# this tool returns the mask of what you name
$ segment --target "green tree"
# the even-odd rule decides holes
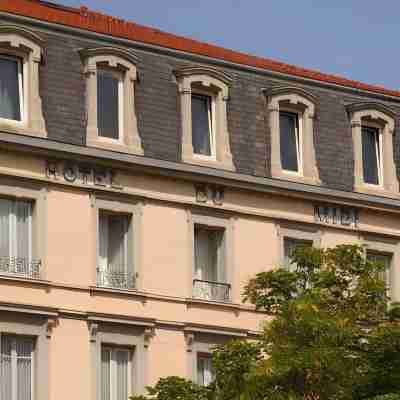
[[[399,322],[400,308],[395,303],[391,307],[385,283],[380,278],[384,265],[366,259],[363,248],[353,245],[341,245],[331,249],[320,249],[307,247],[297,248],[291,256],[291,263],[296,266],[294,272],[279,268],[258,274],[247,283],[244,292],[244,300],[253,304],[257,310],[266,312],[263,334],[257,342],[234,341],[216,348],[213,354],[213,362],[215,369],[215,382],[206,389],[191,382],[178,378],[166,378],[149,390],[149,395],[156,400],[176,399],[183,400],[284,400],[360,400],[364,399],[385,400],[396,400],[400,398],[400,327]]]

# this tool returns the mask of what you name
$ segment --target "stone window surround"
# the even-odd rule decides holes
[[[97,147],[110,150],[140,155],[144,155],[141,141],[138,130],[135,106],[135,83],[137,79],[137,72],[136,65],[138,61],[138,57],[130,51],[116,47],[98,47],[100,48],[80,49],[79,52],[84,64],[84,73],[86,77],[86,107],[87,117],[86,140],[87,146]],[[123,108],[122,113],[124,121],[120,121],[120,140],[100,137],[98,134],[97,119],[97,73],[98,65],[104,66],[115,72],[119,72],[122,78],[123,92]]]
[[[389,286],[391,301],[400,301],[400,274],[395,269],[400,263],[400,255],[399,240],[388,238],[384,238],[371,235],[362,235],[361,238],[361,242],[365,249],[365,252],[369,251],[380,254],[387,255],[391,255],[391,265],[389,273],[389,279],[390,283]]]
[[[234,298],[233,298],[235,286],[234,275],[234,217],[230,217],[212,216],[188,210],[187,212],[188,232],[189,243],[188,244],[188,257],[189,255],[188,265],[190,269],[188,275],[187,298],[195,301],[208,302],[216,302],[214,301],[199,299],[193,299],[193,281],[195,277],[194,233],[195,225],[198,224],[208,227],[224,229],[225,250],[224,259],[224,264],[226,277],[226,281],[230,284],[230,302],[234,302]]]
[[[286,238],[302,240],[311,241],[313,242],[313,246],[317,248],[321,246],[322,232],[319,228],[312,226],[305,226],[298,227],[298,225],[287,223],[277,223],[276,227],[278,239],[279,253],[279,262],[283,264],[285,255],[284,252],[284,239]]]
[[[395,124],[394,120],[395,116],[394,112],[388,108],[378,103],[357,103],[346,106],[350,119],[353,139],[354,157],[354,187],[355,191],[378,195],[389,196],[387,197],[399,196],[399,184],[396,172],[396,166],[394,161],[393,142],[393,137],[395,128]],[[382,154],[383,182],[379,185],[365,183],[363,177],[362,142],[361,130],[363,124],[369,126],[378,127],[382,138]]]
[[[247,335],[243,333],[213,329],[205,329],[194,327],[184,328],[187,357],[187,377],[194,382],[197,382],[197,366],[198,354],[212,354],[213,348],[217,345],[224,344],[233,339],[246,339]]]
[[[148,357],[147,350],[151,339],[154,335],[154,325],[146,322],[122,320],[113,320],[112,318],[88,317],[88,323],[90,343],[91,373],[91,386],[92,400],[101,400],[101,351],[102,345],[106,345],[110,347],[126,347],[131,349],[133,356],[132,361],[131,380],[134,391],[133,395],[139,395],[144,393],[147,380],[146,372],[147,372]]]
[[[5,119],[0,119],[0,129],[14,133],[42,137],[47,137],[46,128],[42,110],[42,103],[39,91],[39,67],[42,60],[44,41],[39,35],[28,29],[12,25],[0,25],[0,54],[10,56],[14,56],[22,60],[23,88],[23,106],[22,121],[17,121]]]
[[[182,161],[193,164],[234,171],[235,169],[230,148],[230,135],[228,130],[227,111],[227,107],[226,103],[229,98],[229,87],[232,82],[232,78],[225,73],[212,68],[199,66],[197,67],[188,67],[180,69],[174,72],[177,80],[180,99],[180,106],[182,137],[181,150]],[[213,116],[215,123],[214,131],[215,145],[215,157],[199,156],[193,153],[192,136],[191,99],[192,92],[211,96],[213,104],[212,109],[216,111]]]
[[[132,229],[131,242],[127,244],[133,246],[133,270],[135,277],[135,286],[134,290],[140,290],[142,287],[141,260],[142,248],[142,208],[143,206],[141,202],[136,202],[134,203],[126,201],[116,200],[104,196],[100,197],[93,194],[91,195],[92,217],[92,228],[91,235],[93,238],[93,245],[92,243],[93,255],[92,280],[91,284],[93,288],[97,287],[97,263],[99,250],[98,229],[99,214],[100,210],[104,210],[119,213],[128,214],[131,218],[131,225]],[[108,288],[111,290],[122,290],[124,289]]]
[[[271,175],[275,178],[291,180],[309,184],[320,184],[319,174],[316,162],[314,143],[314,131],[315,105],[316,100],[315,97],[302,89],[295,87],[283,87],[276,87],[262,90],[267,97],[267,101],[269,114],[269,122],[271,141]],[[279,112],[282,111],[295,112],[299,117],[300,155],[299,165],[301,167],[298,173],[290,171],[286,171],[282,169],[280,153],[280,141]]]
[[[35,380],[33,398],[46,400],[50,398],[49,383],[49,354],[50,340],[53,328],[57,322],[57,313],[38,311],[34,309],[30,309],[21,307],[5,306],[0,306],[0,333],[11,334],[25,336],[30,336],[35,338],[34,363]]]
[[[46,264],[47,246],[47,204],[47,189],[38,187],[35,185],[26,185],[24,187],[14,180],[6,178],[0,178],[0,197],[8,197],[14,199],[22,199],[35,202],[34,203],[32,218],[32,258],[41,260],[40,280],[46,280],[47,272]]]

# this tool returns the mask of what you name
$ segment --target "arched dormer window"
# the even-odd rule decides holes
[[[350,116],[353,140],[354,158],[354,176],[355,190],[374,194],[391,196],[398,193],[399,187],[394,160],[393,150],[394,116],[394,112],[388,108],[378,103],[356,103],[347,106],[347,110]]]
[[[135,109],[135,82],[137,78],[136,66],[137,58],[132,52],[121,48],[111,47],[100,47],[102,48],[83,49],[79,51],[84,64],[84,70],[87,81],[86,99],[87,107],[87,145],[113,150],[138,154],[143,154],[141,142],[138,131]]]
[[[277,87],[264,91],[268,100],[268,104],[271,140],[271,173],[272,177],[294,180],[312,184],[319,184],[319,176],[316,164],[314,145],[314,133],[313,122],[315,114],[315,100],[313,96],[299,88],[293,87]]]
[[[234,170],[231,152],[227,120],[227,110],[226,103],[229,97],[229,86],[232,80],[227,74],[212,68],[200,67],[188,67],[174,72],[178,82],[180,96],[182,137],[182,160],[186,162],[230,170]]]
[[[45,124],[42,111],[42,104],[39,92],[39,66],[42,59],[44,40],[37,34],[28,29],[10,25],[0,25],[0,126],[2,130],[36,136],[47,136]]]

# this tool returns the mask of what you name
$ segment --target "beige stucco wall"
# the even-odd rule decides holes
[[[45,218],[41,215],[39,223],[44,223],[45,247],[46,283],[0,278],[0,303],[37,307],[50,307],[59,313],[58,324],[54,327],[50,341],[50,399],[83,398],[91,399],[90,372],[93,367],[90,357],[90,343],[87,316],[91,314],[104,315],[108,318],[144,321],[154,327],[147,348],[146,384],[154,383],[159,377],[173,374],[189,376],[187,345],[184,330],[187,326],[212,329],[217,338],[221,330],[259,331],[265,317],[241,302],[241,295],[246,282],[257,273],[274,267],[281,262],[281,238],[278,227],[287,222],[297,229],[312,228],[318,231],[321,246],[328,247],[343,243],[364,243],[367,237],[373,236],[377,242],[390,240],[399,260],[400,215],[374,210],[361,210],[358,230],[320,225],[314,223],[314,202],[283,196],[226,190],[223,206],[210,203],[197,203],[195,185],[189,182],[135,173],[118,173],[118,181],[123,187],[122,191],[108,188],[70,184],[60,177],[56,181],[45,176],[45,160],[37,157],[2,152],[0,159],[0,174],[11,179],[16,189],[25,185],[18,177],[25,177],[40,190],[45,189]],[[140,229],[134,230],[139,236],[140,253],[135,268],[139,275],[139,292],[102,291],[95,288],[96,252],[94,198],[140,204]],[[192,261],[191,256],[191,217],[195,213],[225,219],[233,231],[230,246],[232,250],[232,305],[225,305],[191,300]],[[393,289],[400,292],[400,275],[395,264]]]

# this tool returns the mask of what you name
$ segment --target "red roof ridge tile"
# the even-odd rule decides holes
[[[163,32],[155,28],[148,27],[90,10],[86,7],[74,8],[56,4],[42,0],[0,0],[0,11],[32,18],[98,33],[126,39],[208,57],[246,66],[297,77],[356,89],[394,97],[400,97],[400,91],[392,90],[376,85],[367,84],[338,76],[304,68],[269,59],[243,53],[173,34]]]

